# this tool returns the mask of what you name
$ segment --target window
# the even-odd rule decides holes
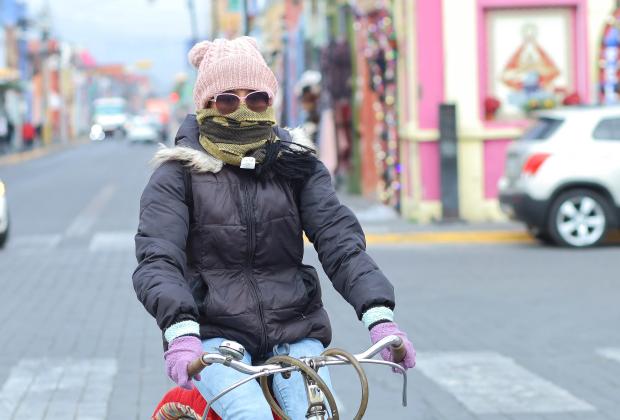
[[[620,140],[620,117],[612,117],[610,118],[605,118],[600,121],[594,130],[593,135],[593,139],[612,140]]]
[[[547,117],[543,117],[538,119],[536,123],[522,135],[521,140],[526,140],[530,141],[535,140],[546,140],[562,125],[563,121],[562,119],[551,118]]]

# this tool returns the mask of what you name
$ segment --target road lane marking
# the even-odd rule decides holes
[[[58,234],[37,234],[33,235],[29,235],[17,236],[9,240],[6,247],[20,249],[46,250],[54,248],[59,244],[62,239],[62,235]]]
[[[108,401],[111,394],[114,378],[117,372],[117,363],[115,359],[22,359],[12,369],[0,392],[0,420],[27,418],[33,420],[63,420],[69,418],[75,418],[93,420],[102,420],[106,418]]]
[[[101,189],[78,215],[67,229],[65,233],[65,237],[77,237],[86,235],[96,221],[100,213],[111,198],[115,192],[116,188],[113,184],[108,184]]]
[[[136,231],[117,231],[115,232],[99,232],[94,235],[89,244],[89,251],[93,252],[106,251],[131,251],[135,250],[134,239]]]
[[[579,399],[563,389],[523,368],[512,359],[493,352],[433,352],[420,354],[416,368],[447,391],[472,412],[476,414],[545,413],[555,413],[579,411],[596,411],[593,406]]]
[[[620,348],[602,348],[596,350],[596,353],[603,357],[613,361],[620,362]]]

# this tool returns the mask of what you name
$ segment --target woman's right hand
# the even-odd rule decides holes
[[[204,352],[201,341],[198,337],[192,336],[181,336],[173,340],[169,345],[168,349],[164,354],[166,366],[166,371],[169,377],[179,386],[185,389],[192,389],[192,384],[187,372],[188,365],[193,361],[199,358]],[[200,381],[200,375],[196,375],[195,379]]]

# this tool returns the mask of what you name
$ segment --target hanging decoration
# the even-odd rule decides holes
[[[376,121],[373,148],[375,156],[376,167],[379,172],[379,181],[378,190],[380,198],[383,203],[394,207],[399,211],[401,186],[400,181],[401,166],[399,160],[396,92],[397,49],[396,34],[391,12],[390,0],[379,0],[374,2],[374,8],[364,11],[356,8],[355,12],[356,18],[354,30],[358,32],[364,26],[368,31],[368,38],[363,52],[369,67],[371,88],[375,95],[376,99],[373,105]]]
[[[620,52],[620,9],[616,9],[608,18],[605,26],[603,32],[600,49],[599,64],[600,94],[600,100],[605,104],[617,104],[619,100]]]

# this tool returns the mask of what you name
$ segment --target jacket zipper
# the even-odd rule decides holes
[[[260,320],[261,321],[262,339],[259,347],[261,355],[266,354],[267,336],[266,327],[265,323],[262,303],[260,297],[260,293],[256,284],[253,278],[252,271],[253,262],[255,250],[255,240],[254,223],[253,208],[250,191],[248,186],[244,184],[244,196],[246,204],[246,220],[248,232],[248,248],[246,270],[246,276],[257,301]]]

